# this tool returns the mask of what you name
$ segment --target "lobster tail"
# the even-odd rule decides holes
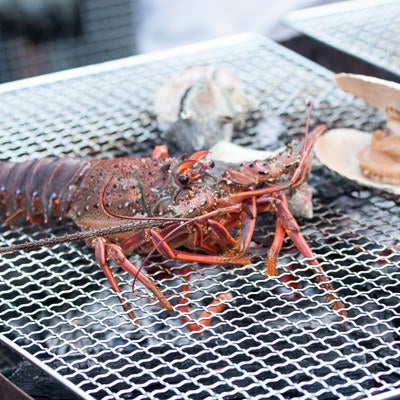
[[[8,224],[18,224],[25,220],[32,223],[46,222],[51,218],[62,218],[68,210],[72,193],[84,171],[88,168],[90,162],[71,158],[45,158],[40,160],[19,162],[19,163],[6,161],[0,162],[0,203]]]

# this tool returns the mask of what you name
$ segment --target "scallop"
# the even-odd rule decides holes
[[[400,84],[368,76],[351,74],[337,74],[335,80],[341,89],[358,97],[379,110],[386,116],[387,126],[372,133],[347,128],[339,129],[332,129],[319,138],[315,146],[315,152],[321,163],[341,175],[362,185],[383,190],[399,195],[400,191]]]
[[[336,75],[336,82],[339,88],[346,92],[350,93],[359,98],[360,98],[370,105],[378,109],[385,115],[387,123],[387,127],[391,132],[393,134],[400,135],[400,84],[398,83],[364,75],[341,73]]]
[[[321,163],[337,173],[364,186],[387,191],[395,194],[400,195],[400,184],[398,185],[380,182],[366,177],[361,171],[357,154],[369,146],[371,141],[371,134],[353,129],[333,129],[328,131],[322,136],[318,140],[315,145],[315,153]]]

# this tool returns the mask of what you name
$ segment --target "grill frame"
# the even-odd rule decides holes
[[[246,65],[241,68],[243,60],[237,65],[235,56],[240,58],[242,53],[247,53],[243,59],[251,62],[249,55],[261,53],[265,55],[270,55],[272,61],[276,61],[277,65],[265,68],[265,72],[271,71],[275,74],[280,75],[280,66],[287,69],[288,77],[292,69],[301,75],[299,77],[306,79],[303,87],[295,88],[296,96],[290,92],[291,87],[280,80],[270,91],[273,97],[273,101],[263,99],[261,106],[263,112],[277,114],[289,122],[288,129],[289,134],[299,132],[304,122],[304,99],[312,94],[315,108],[313,123],[324,118],[324,114],[340,115],[341,119],[336,124],[347,124],[354,120],[359,127],[378,127],[382,122],[381,117],[373,110],[358,100],[354,101],[352,97],[342,93],[334,87],[333,76],[330,72],[275,44],[261,37],[253,35],[241,35],[236,37],[224,39],[166,52],[129,58],[97,65],[17,82],[13,82],[0,86],[0,92],[4,95],[14,93],[18,98],[20,94],[25,97],[29,90],[38,91],[40,97],[43,92],[59,96],[58,89],[66,90],[75,99],[74,90],[79,91],[80,85],[95,84],[105,74],[109,77],[114,73],[138,69],[142,71],[148,67],[152,71],[160,70],[167,63],[169,68],[167,73],[163,70],[164,77],[168,75],[173,69],[177,70],[192,62],[202,62],[209,58],[214,59],[227,66],[234,66],[234,70],[239,73],[246,83],[253,82],[252,69],[260,67],[261,57],[252,63],[250,68]],[[153,341],[161,340],[174,348],[169,352],[184,358],[190,365],[190,356],[196,356],[191,353],[190,346],[209,349],[215,359],[213,364],[206,360],[207,371],[206,375],[212,378],[213,365],[216,369],[215,375],[230,382],[228,386],[235,381],[234,377],[225,378],[224,372],[219,372],[219,368],[225,368],[224,353],[218,354],[218,344],[214,345],[214,340],[229,342],[226,336],[230,329],[241,335],[235,324],[238,318],[235,312],[249,310],[246,301],[257,311],[241,321],[250,321],[250,325],[242,328],[247,332],[255,332],[255,343],[260,342],[260,338],[264,338],[257,329],[259,329],[256,323],[257,316],[264,316],[268,324],[262,326],[269,335],[278,335],[276,340],[272,340],[272,346],[283,347],[279,323],[283,323],[288,330],[292,329],[305,333],[304,337],[313,338],[313,331],[318,329],[318,323],[326,323],[335,330],[339,330],[337,320],[332,319],[331,311],[320,299],[315,316],[317,327],[313,326],[314,309],[303,298],[294,302],[284,301],[283,305],[289,309],[279,306],[275,311],[275,316],[271,319],[266,308],[272,299],[265,298],[262,289],[271,290],[289,289],[277,281],[264,285],[261,275],[260,263],[243,268],[230,268],[226,271],[219,270],[215,272],[212,267],[205,267],[198,271],[193,283],[197,285],[196,294],[200,294],[200,298],[194,298],[195,309],[201,309],[204,293],[208,301],[214,285],[219,291],[221,283],[224,288],[228,287],[236,293],[242,287],[252,287],[254,280],[258,289],[254,295],[250,293],[242,299],[236,299],[237,304],[229,307],[221,316],[217,318],[211,329],[211,335],[204,338],[194,338],[179,326],[180,322],[178,318],[172,317],[161,310],[154,302],[149,305],[147,299],[138,299],[137,304],[145,310],[154,312],[154,321],[140,329],[151,339],[153,343],[144,347],[143,355],[149,355],[149,349],[156,351],[162,351],[155,345]],[[135,123],[133,128],[127,127],[126,122],[127,116],[122,113],[116,125],[122,127],[120,132],[111,132],[114,125],[109,128],[103,124],[116,116],[103,110],[100,106],[99,121],[90,121],[77,128],[69,138],[74,138],[77,134],[82,135],[82,139],[79,143],[78,149],[83,150],[83,155],[101,154],[108,157],[116,155],[122,155],[133,150],[127,146],[132,144],[134,149],[143,153],[148,151],[150,144],[160,141],[155,123],[143,110],[150,105],[150,95],[157,86],[157,82],[152,84],[152,88],[145,90],[143,97],[149,99],[146,103],[140,106],[142,110],[135,114],[140,123]],[[331,212],[329,206],[325,207],[333,198],[336,205],[341,205],[341,197],[345,197],[346,189],[352,194],[351,198],[354,203],[351,208],[352,212],[357,213],[357,204],[362,204],[366,197],[370,202],[369,206],[378,211],[383,215],[387,215],[387,210],[390,205],[396,208],[400,207],[390,195],[376,193],[359,187],[340,178],[322,168],[321,177],[317,176],[312,179],[312,184],[317,186],[316,205],[317,215],[324,215],[328,222],[321,221],[320,217],[301,223],[305,234],[310,240],[312,248],[318,255],[322,253],[322,262],[324,266],[328,266],[327,260],[332,256],[332,247],[320,243],[320,237],[319,226],[323,226],[326,234],[326,227],[330,225],[334,227],[335,221],[344,222]],[[45,266],[46,270],[53,275],[57,272],[65,273],[59,268],[65,260],[75,269],[82,264],[86,274],[95,271],[93,279],[102,281],[95,289],[95,295],[100,297],[100,304],[103,309],[100,314],[93,309],[98,306],[94,302],[97,298],[92,295],[92,304],[79,303],[77,310],[94,319],[98,316],[104,329],[114,330],[113,336],[118,334],[114,331],[120,327],[126,328],[126,322],[118,305],[112,301],[108,303],[109,299],[113,296],[101,275],[93,265],[93,255],[82,245],[70,245],[53,250],[40,250],[28,264],[49,257],[61,258],[60,264]],[[104,395],[100,396],[102,389],[86,391],[84,382],[79,385],[63,377],[60,372],[64,368],[54,368],[45,362],[46,358],[51,358],[50,345],[56,348],[60,345],[64,333],[62,324],[66,321],[62,321],[54,324],[54,334],[57,340],[41,339],[40,349],[33,343],[26,344],[19,338],[14,337],[13,332],[8,331],[8,335],[1,334],[0,340],[54,377],[78,395],[85,399],[102,398],[109,398],[114,395],[119,398],[126,398],[127,389],[112,392],[110,388],[104,389]],[[240,391],[240,384],[236,388],[237,392],[232,394],[214,392],[216,384],[203,384],[202,389],[206,392],[192,390],[180,391],[180,386],[176,383],[169,383],[165,377],[164,384],[177,399],[179,395],[188,398],[204,398],[204,393],[222,398],[250,398],[252,394],[252,385]],[[40,118],[47,116],[49,112],[46,108],[42,117],[30,113],[26,118],[32,126],[25,130],[25,134],[31,137],[35,135],[37,125],[46,127],[45,138],[53,133],[55,128],[63,132],[77,121],[60,122],[59,127],[46,124],[50,118],[45,118],[45,124]],[[66,229],[62,226],[57,226],[39,233],[37,228],[27,228],[20,230],[14,235],[6,229],[2,231],[2,240],[8,243],[14,242],[20,234],[25,238],[38,238],[51,234],[56,234]],[[367,241],[362,233],[353,244],[365,248],[372,247],[373,251],[367,250],[369,256],[380,249],[380,245],[391,242],[382,231],[377,240]],[[48,147],[34,148],[32,144],[27,145],[34,150],[35,155],[45,156],[49,153],[55,155],[63,155],[65,150],[56,139],[56,144],[44,142]],[[321,294],[313,292],[312,281],[305,272],[308,268],[303,265],[300,269],[301,283],[306,287],[300,291],[304,294],[311,292],[311,299],[319,299]],[[286,243],[279,262],[284,266],[290,266],[298,262],[291,246]],[[260,383],[264,392],[251,398],[262,398],[270,389],[257,378],[257,371],[248,371],[246,365],[239,361],[239,370],[248,372],[246,378]],[[322,202],[318,202],[318,196],[333,183],[340,183],[344,188],[338,188],[336,193],[332,194],[330,200],[329,196]],[[5,142],[3,146],[9,146],[8,156],[19,159],[27,158],[32,155],[20,150]],[[275,371],[280,380],[287,381],[288,377],[277,366],[271,366],[260,358],[260,362],[263,369],[270,367]],[[336,250],[346,259],[346,251],[351,253],[355,251],[345,247],[349,244],[353,245],[350,237],[344,237],[344,247],[339,246]],[[337,274],[329,268],[328,275],[339,278],[338,284],[341,292],[347,277],[343,271]],[[183,375],[190,382],[194,382],[189,375],[197,369],[202,358],[197,355],[196,362]],[[24,137],[24,125],[17,120],[15,126],[8,127],[9,131],[15,130],[18,136]],[[327,383],[309,398],[318,398],[318,392],[322,397],[327,395]],[[83,345],[79,345],[77,340],[73,339],[73,351],[78,352],[88,348]],[[106,139],[118,137],[122,132],[123,142],[116,141],[118,145],[110,145]],[[174,369],[174,360],[167,357],[166,372],[164,376],[168,376],[168,369]],[[91,288],[92,282],[85,282],[80,289],[78,284],[79,295],[85,294],[85,288]],[[176,297],[177,284],[172,280],[167,287]],[[291,304],[305,304],[305,317],[298,308],[291,309]],[[182,337],[182,342],[172,340],[171,335],[176,330]],[[265,96],[259,87],[266,84],[257,82],[256,97]],[[250,140],[245,136],[239,136],[234,141],[246,144]],[[149,396],[153,398],[163,398],[162,392],[156,390]],[[93,335],[102,330],[94,326],[93,331],[87,329],[86,334]],[[156,381],[158,368],[154,372],[150,371],[148,376]],[[23,275],[25,266],[18,267],[14,261],[13,266]],[[301,340],[299,334],[291,332],[289,338]],[[234,370],[233,360],[226,354],[231,370]],[[87,351],[88,362],[96,358],[91,352]],[[252,134],[256,127],[250,125],[245,132]],[[25,325],[21,322],[13,329],[18,332]],[[141,333],[135,329],[133,339],[141,338]],[[328,109],[334,97],[334,103],[336,107],[335,111]],[[62,318],[68,319],[69,315],[60,308]],[[161,323],[164,317],[169,325],[167,330]],[[212,286],[206,278],[206,274],[210,274],[213,284]],[[135,136],[129,136],[133,129],[139,129]],[[110,322],[107,317],[111,313],[116,319]],[[0,273],[0,283],[4,284],[5,277]],[[55,106],[56,111],[60,112],[62,103]],[[393,256],[398,265],[397,259],[399,255],[397,250]],[[332,394],[338,396],[338,389],[334,387]],[[8,314],[0,310],[0,319]],[[276,398],[281,398],[282,394],[272,392]],[[398,225],[398,219],[393,215],[393,223]],[[278,349],[278,354],[285,354],[285,349]],[[79,322],[79,314],[74,313],[73,317]],[[293,315],[300,317],[300,321],[292,320]],[[116,370],[116,376],[123,380],[120,372]],[[117,349],[124,349],[124,344],[119,343]],[[379,206],[382,199],[386,202],[386,206]],[[35,104],[33,109],[38,111],[40,104]],[[19,279],[12,272],[11,274],[12,280]],[[107,344],[107,336],[99,342]],[[256,75],[260,78],[262,74],[258,68]],[[78,263],[76,259],[77,255],[83,257]],[[332,233],[328,233],[328,239],[332,240]],[[299,342],[299,348],[304,350],[303,344]],[[245,341],[240,335],[239,344]],[[283,319],[281,316],[277,317],[278,311],[283,314]],[[104,361],[98,360],[99,365],[104,365]],[[44,304],[51,309],[52,303]],[[31,255],[22,255],[22,260]],[[28,286],[21,285],[20,291]],[[301,396],[294,396],[290,398],[304,398]],[[147,141],[141,142],[142,135]],[[160,83],[164,78],[156,78]],[[49,345],[48,348],[43,347],[43,343]],[[77,281],[74,275],[70,280]],[[140,396],[144,396],[143,392],[139,390]],[[373,394],[379,390],[369,392],[368,394]],[[261,353],[263,357],[268,357],[265,353]],[[125,343],[126,349],[131,345]],[[2,322],[10,324],[10,320]],[[131,353],[138,355],[136,350]],[[62,330],[57,332],[57,326]],[[145,87],[149,83],[142,83]],[[141,383],[145,389],[146,384]],[[257,306],[259,301],[262,306]],[[42,332],[43,328],[36,331]],[[251,86],[245,85],[251,90]],[[283,85],[284,91],[280,91]],[[389,255],[389,261],[393,257]],[[53,299],[55,293],[51,293]],[[62,347],[58,347],[61,353]],[[337,398],[343,398],[342,394]],[[104,133],[106,138],[101,137]],[[88,328],[92,325],[87,323]],[[104,293],[106,300],[102,297]],[[17,260],[21,261],[18,255]],[[100,100],[96,99],[96,104]],[[361,307],[361,312],[365,312]],[[113,355],[118,357],[118,353]],[[358,253],[357,258],[361,257]],[[27,274],[32,273],[28,270]],[[322,93],[317,90],[321,89]],[[42,356],[41,360],[38,355]],[[71,227],[67,225],[67,229]],[[368,233],[368,229],[364,226]]]

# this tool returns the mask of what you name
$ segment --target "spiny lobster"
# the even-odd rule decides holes
[[[230,165],[210,159],[207,151],[199,151],[186,158],[169,157],[166,145],[156,146],[150,157],[128,157],[113,159],[99,159],[47,158],[19,163],[4,161],[0,163],[0,203],[4,211],[6,224],[14,225],[21,220],[31,223],[41,223],[53,219],[71,218],[83,232],[74,238],[84,238],[94,250],[96,259],[127,313],[133,319],[137,319],[111,270],[110,261],[115,263],[144,285],[158,300],[166,310],[175,309],[153,280],[142,269],[135,266],[126,256],[134,252],[151,255],[156,253],[170,259],[196,263],[247,265],[250,261],[249,251],[258,214],[271,211],[277,214],[274,239],[266,258],[266,275],[276,275],[278,258],[285,235],[289,237],[316,273],[315,279],[326,293],[326,298],[342,319],[346,317],[345,305],[338,299],[327,276],[304,238],[296,221],[289,208],[286,192],[300,186],[307,177],[312,149],[316,139],[324,130],[325,126],[319,126],[310,133],[308,117],[302,144],[297,151],[290,149],[272,158],[236,165]],[[197,322],[190,316],[187,299],[188,284],[182,288],[183,296],[176,309],[181,312],[189,330],[200,331],[211,322],[211,314],[220,311],[229,295],[219,295]],[[14,247],[0,249],[0,253],[18,249]],[[28,249],[28,245],[18,248]]]

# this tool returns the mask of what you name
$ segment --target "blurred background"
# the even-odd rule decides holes
[[[156,51],[243,32],[256,32],[266,36],[336,72],[341,71],[378,74],[372,67],[324,45],[310,38],[300,35],[284,24],[283,19],[292,10],[334,2],[330,0],[282,0],[278,2],[263,0],[203,0],[199,3],[182,0],[33,0],[0,0],[0,83],[125,57],[141,53]]]

